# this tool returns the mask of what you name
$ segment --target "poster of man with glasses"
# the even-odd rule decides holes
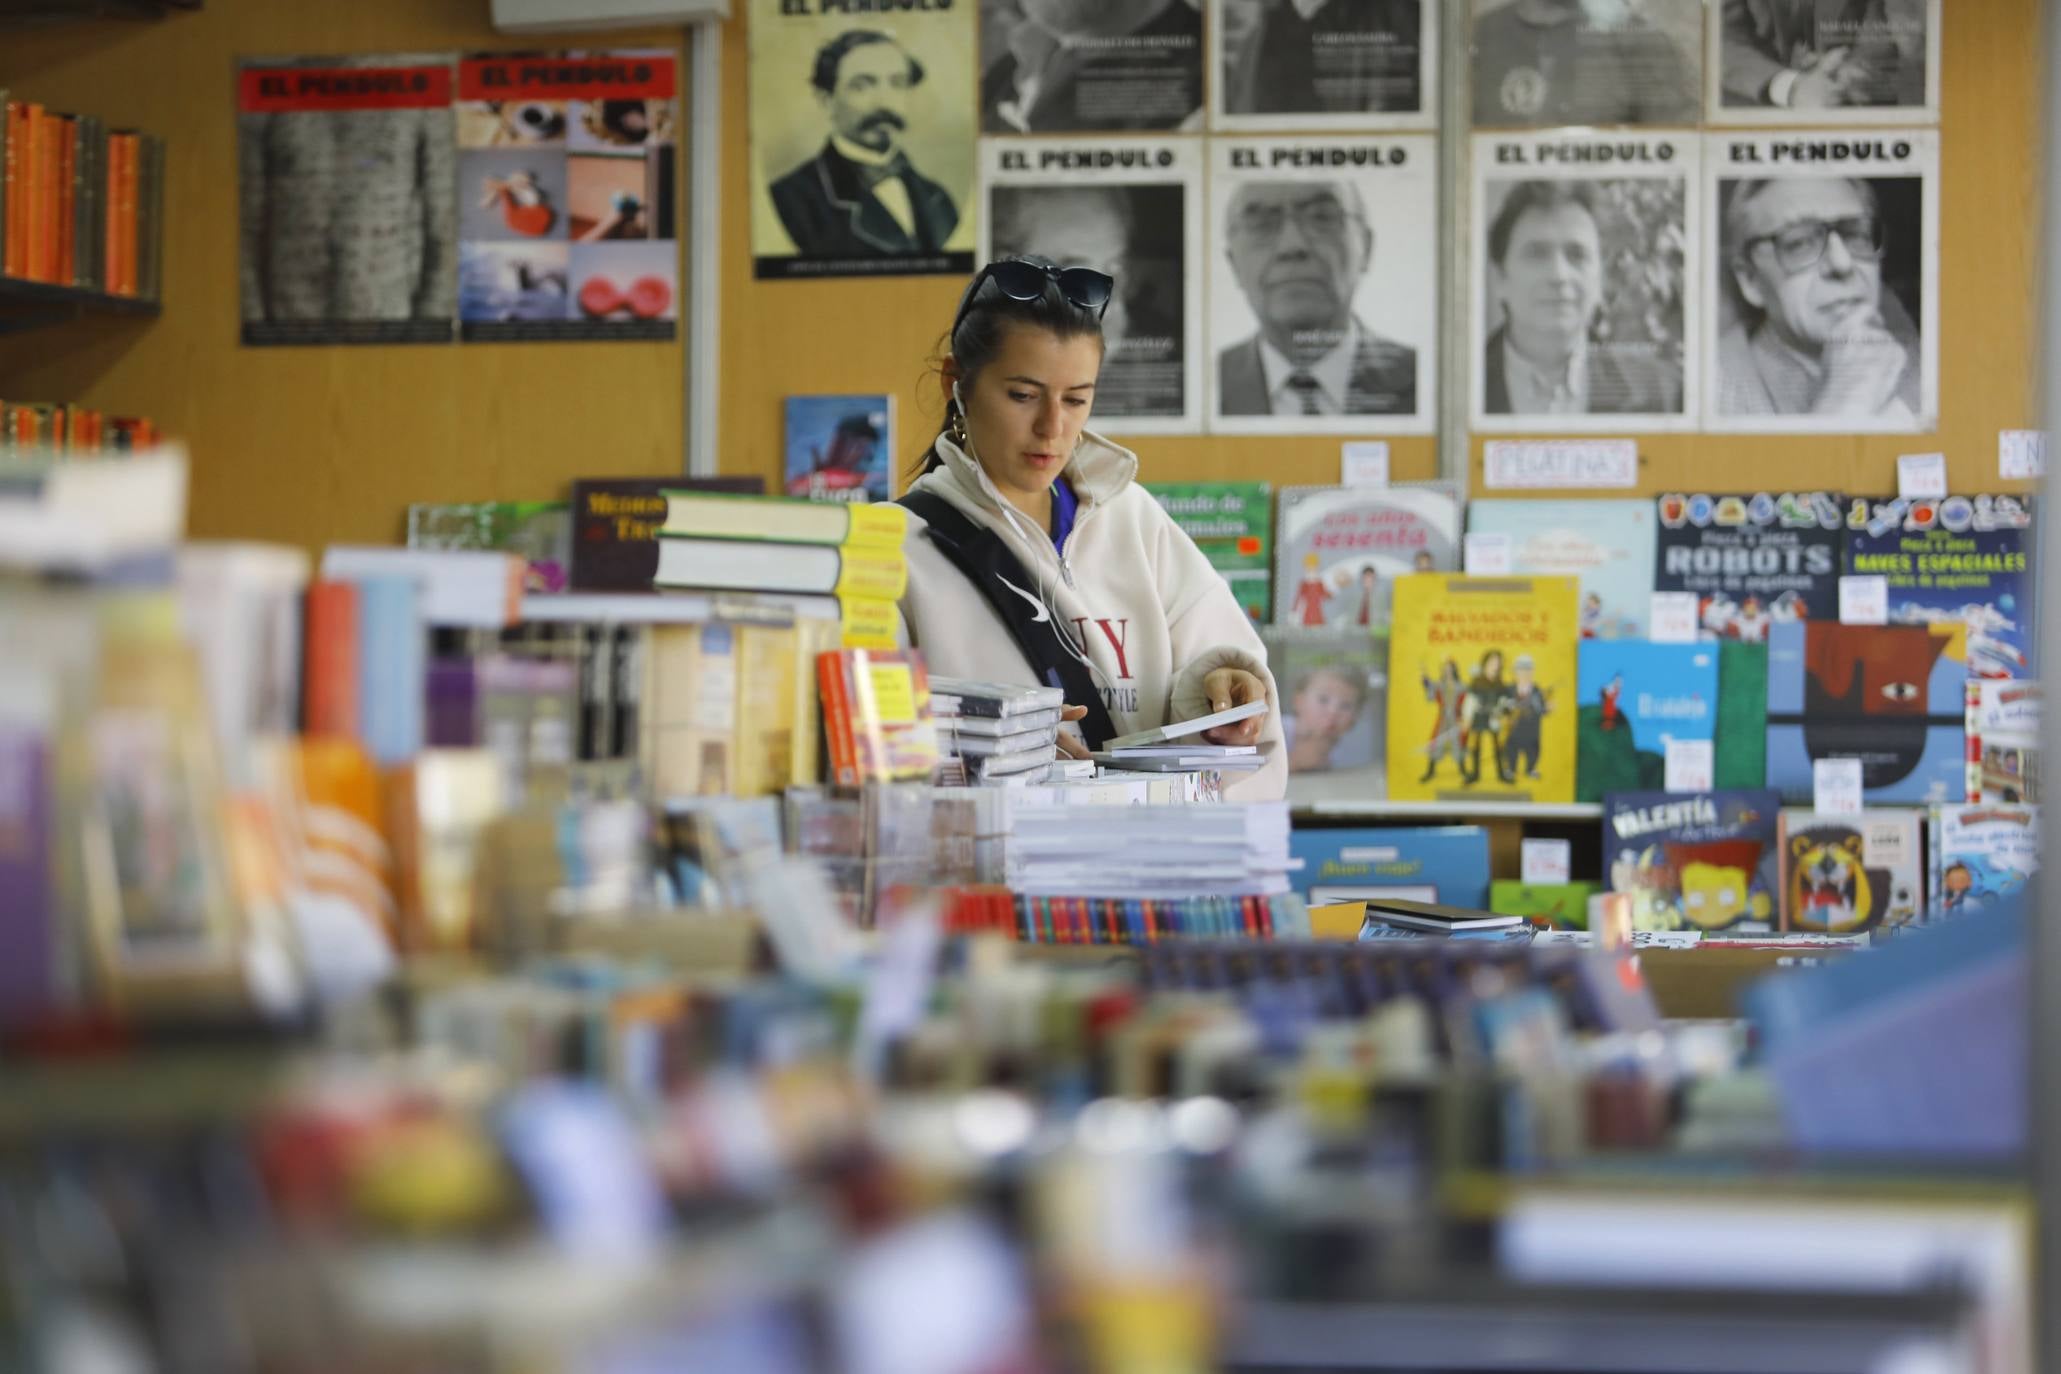
[[[981,145],[982,262],[1029,253],[1107,273],[1115,283],[1103,320],[1105,355],[1094,403],[1094,429],[1113,434],[1198,433],[1202,429],[1201,276],[1188,268],[1201,257],[1202,161],[1200,139],[1144,137],[1126,140],[1052,139],[983,139]]]
[[[1715,330],[1708,428],[1794,432],[1926,432],[1936,427],[1937,405],[1937,135],[1929,131],[1885,131],[1879,134],[1788,133],[1759,136],[1711,135],[1706,157],[1716,184],[1710,200],[1718,250],[1710,314]]]
[[[1430,136],[1212,139],[1209,226],[1212,430],[1225,433],[1429,433],[1436,414],[1436,288],[1438,271],[1435,142]]]
[[[1476,135],[1474,142],[1472,282],[1477,345],[1470,350],[1472,413],[1478,429],[1534,432],[1681,429],[1695,425],[1696,273],[1700,143],[1694,136],[1624,134]]]

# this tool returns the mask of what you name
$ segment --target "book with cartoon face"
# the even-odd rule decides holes
[[[1730,789],[1705,793],[1632,792],[1605,796],[1602,836],[1604,869],[1609,890],[1631,897],[1634,929],[1773,932],[1779,923],[1778,796],[1768,789]]]
[[[1868,803],[1936,803],[1962,800],[1966,786],[1964,637],[1952,626],[1907,624],[1869,625],[1798,621],[1772,627],[1768,646],[1766,780],[1790,804],[1811,802],[1816,760],[1849,757],[1861,760],[1864,797]]]
[[[1894,624],[1961,628],[1965,638],[1957,651],[1971,675],[1983,678],[2035,677],[2034,640],[2029,601],[2032,584],[2032,504],[2029,498],[2005,495],[1951,496],[1939,501],[1900,498],[1874,501],[1855,497],[1848,512],[1847,573],[1882,576],[1887,584],[1889,621]]]
[[[1291,803],[1379,801],[1387,797],[1386,755],[1388,636],[1359,630],[1309,630],[1276,626],[1262,632],[1279,695],[1289,770],[1288,797]]]
[[[1653,587],[1657,592],[1688,592],[1697,595],[1700,635],[1705,638],[1762,642],[1774,622],[1838,619],[1838,580],[1843,564],[1846,506],[1841,494],[1824,491],[1741,494],[1669,493],[1657,498],[1657,554]]]
[[[1922,917],[1924,876],[1920,848],[1920,812],[1907,809],[1880,809],[1849,815],[1824,815],[1805,810],[1784,810],[1781,821],[1782,926],[1786,933],[1851,934],[1911,924]]]
[[[1279,493],[1272,618],[1277,625],[1317,628],[1377,630],[1390,624],[1395,581],[1413,573],[1454,571],[1459,565],[1461,500],[1451,487],[1437,483],[1380,487],[1283,487]]]
[[[2039,866],[2040,808],[2036,806],[1979,803],[1936,807],[1930,817],[1929,856],[1930,881],[1929,916],[1934,919],[1972,913],[2022,893]]]

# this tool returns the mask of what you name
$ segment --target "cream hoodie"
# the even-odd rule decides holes
[[[1084,652],[1120,734],[1210,713],[1202,680],[1220,666],[1244,669],[1265,682],[1270,708],[1258,744],[1268,760],[1262,769],[1234,780],[1226,795],[1239,801],[1279,799],[1288,779],[1278,696],[1258,633],[1224,581],[1192,541],[1134,481],[1139,462],[1133,453],[1089,432],[1064,472],[1080,501],[1062,561],[1047,531],[1008,505],[974,458],[942,436],[934,446],[942,464],[918,480],[911,490],[933,492],[1000,537],[1038,584],[1022,592],[1045,603]],[[929,540],[923,520],[912,515],[908,540],[909,585],[900,605],[911,643],[922,651],[932,674],[1035,685],[1039,679],[979,589]]]

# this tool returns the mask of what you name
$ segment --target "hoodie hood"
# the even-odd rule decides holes
[[[1095,433],[1083,430],[1077,449],[1062,472],[1084,505],[1108,505],[1135,481],[1140,464],[1135,453]],[[952,483],[967,497],[999,506],[1005,501],[975,457],[947,436],[940,435],[933,447]],[[925,481],[937,478],[934,471]]]

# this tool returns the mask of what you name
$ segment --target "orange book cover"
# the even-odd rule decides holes
[[[45,184],[42,167],[47,142],[46,123],[42,107],[32,102],[27,106],[24,133],[22,176],[25,191],[21,213],[22,249],[22,277],[31,280],[40,279],[41,248],[40,231]]]
[[[354,583],[320,580],[309,587],[306,599],[303,732],[307,735],[357,738],[360,725],[358,591]]]
[[[99,289],[110,294],[118,293],[119,253],[119,238],[121,166],[124,138],[121,134],[110,134],[106,140],[106,154],[102,188],[103,212],[102,279]]]
[[[859,781],[856,742],[854,738],[844,656],[839,651],[819,653],[816,659],[828,758],[830,782],[839,787],[856,787]]]
[[[132,133],[127,136],[124,165],[123,246],[124,295],[135,297],[139,291],[139,228],[141,163],[140,158],[140,136]]]
[[[59,116],[57,122],[56,140],[57,144],[53,256],[55,281],[67,285],[76,284],[75,238],[76,197],[74,193],[78,147],[78,125],[75,117]]]
[[[38,221],[36,233],[37,279],[49,283],[58,282],[58,255],[57,228],[61,202],[60,180],[64,119],[57,114],[45,111],[41,117],[38,142]]]

